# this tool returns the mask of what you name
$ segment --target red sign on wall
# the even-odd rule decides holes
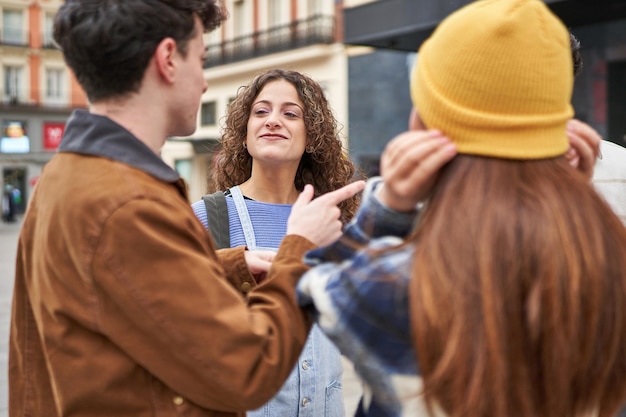
[[[45,150],[56,150],[60,143],[64,132],[65,124],[57,122],[44,122],[43,127],[43,146]]]

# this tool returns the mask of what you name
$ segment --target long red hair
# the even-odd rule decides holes
[[[424,383],[426,404],[439,406],[451,417],[557,417],[598,415],[614,416],[626,399],[626,229],[585,178],[560,158],[546,160],[518,161],[460,155],[444,168],[418,227],[410,240],[417,242],[410,292],[410,306],[414,344]]]

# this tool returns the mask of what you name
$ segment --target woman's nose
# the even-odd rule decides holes
[[[271,128],[279,127],[280,126],[280,122],[277,116],[273,114],[269,114],[265,123],[266,127]]]

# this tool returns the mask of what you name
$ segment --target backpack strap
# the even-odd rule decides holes
[[[229,248],[230,246],[230,236],[228,210],[227,207],[224,193],[222,191],[218,191],[211,194],[206,195],[202,197],[206,208],[208,229],[213,237],[218,249]]]

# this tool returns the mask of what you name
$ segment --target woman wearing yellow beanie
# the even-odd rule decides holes
[[[429,411],[440,417],[613,417],[626,401],[626,229],[589,182],[596,143],[586,143],[580,125],[567,123],[571,116],[572,62],[568,31],[540,0],[478,0],[447,17],[421,47],[411,81],[413,105],[411,129],[391,142],[382,157],[381,170],[385,184],[371,180],[358,213],[339,242],[306,255],[313,268],[299,281],[298,298],[353,365],[364,382],[364,395],[359,406],[358,416],[423,416]],[[565,155],[570,147],[580,154],[579,170],[572,169]],[[428,197],[421,213],[409,210],[423,197]]]

